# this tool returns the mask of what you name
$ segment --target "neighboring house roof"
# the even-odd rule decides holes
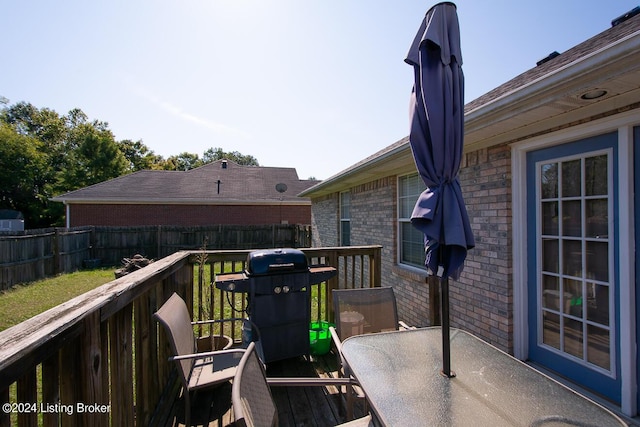
[[[20,212],[15,210],[7,209],[0,209],[0,220],[23,220],[24,218],[23,214]]]
[[[547,61],[523,73],[465,105],[465,151],[471,151],[508,142],[512,142],[558,130],[570,124],[576,124],[619,112],[621,108],[640,108],[640,14],[616,25]],[[415,170],[408,137],[400,140],[329,178],[302,192],[301,196],[320,197],[380,177],[407,173]],[[600,89],[605,90],[607,95],[596,99],[582,99],[585,93]],[[495,67],[501,66],[497,61]]]
[[[112,203],[163,204],[270,204],[274,203],[295,204],[310,204],[309,199],[298,197],[297,194],[318,182],[309,180],[300,180],[294,168],[246,166],[229,161],[219,160],[189,171],[169,171],[143,170],[54,197],[52,200],[67,203]],[[279,184],[284,184],[287,191],[281,192],[284,186],[275,187]]]

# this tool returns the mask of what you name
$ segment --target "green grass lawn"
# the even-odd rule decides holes
[[[4,330],[71,299],[106,283],[114,280],[114,269],[109,268],[90,270],[84,270],[34,282],[15,286],[11,289],[6,291],[0,291],[0,331]],[[235,312],[225,303],[225,313],[221,313],[217,305],[213,313],[209,313],[209,307],[204,304],[202,319],[212,318],[216,319],[243,316],[243,313]],[[318,295],[318,287],[313,285],[311,295],[311,306],[312,320],[317,320],[318,304],[321,304],[323,309],[326,302],[321,300]],[[206,302],[211,298],[211,289],[206,284],[203,288],[203,297]],[[196,266],[194,285],[194,291],[197,295],[198,269]],[[207,265],[204,270],[204,277],[208,279],[210,266]],[[240,308],[242,298],[236,298],[236,309]],[[198,318],[199,308],[196,304],[194,316]],[[218,265],[216,273],[220,271]]]
[[[12,289],[0,292],[0,331],[22,322],[34,316],[95,288],[115,279],[114,269],[97,269],[80,271],[22,285],[16,285]]]

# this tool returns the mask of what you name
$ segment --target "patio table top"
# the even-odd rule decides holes
[[[353,375],[362,386],[375,416],[383,426],[430,425],[467,426],[549,426],[553,425],[608,426],[627,426],[623,421],[610,411],[495,347],[462,330],[451,329],[451,368],[457,376],[448,379],[440,374],[442,368],[441,327],[354,336],[344,341],[342,351]]]

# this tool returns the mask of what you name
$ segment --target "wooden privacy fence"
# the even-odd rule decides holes
[[[169,347],[164,333],[152,319],[152,314],[175,292],[181,295],[194,313],[194,320],[205,316],[205,306],[213,313],[223,314],[230,304],[242,308],[246,302],[243,295],[221,293],[212,286],[214,274],[220,271],[239,271],[245,267],[247,251],[181,251],[159,260],[142,269],[95,289],[0,333],[0,401],[4,409],[0,414],[0,425],[35,426],[130,426],[165,425],[178,389],[174,366],[168,362]],[[331,289],[380,286],[381,246],[303,249],[312,263],[325,263],[346,272],[312,288],[316,308],[312,312],[312,320],[332,318],[330,298]],[[224,333],[234,334],[234,325],[224,325]],[[196,331],[202,335],[212,331]]]
[[[91,265],[100,264],[110,266],[119,265],[122,259],[131,257],[138,253],[148,258],[159,259],[180,250],[200,249],[205,245],[209,249],[256,249],[274,247],[309,247],[311,243],[311,228],[307,225],[276,224],[251,226],[237,225],[221,225],[201,227],[159,226],[124,227],[103,227],[57,228],[33,230],[17,234],[0,233],[0,290],[7,289],[16,284],[28,282],[59,274],[78,270],[87,264]]]
[[[87,254],[91,246],[91,229],[86,228],[70,229],[55,229],[54,228],[29,231],[15,235],[0,234],[0,290],[7,289],[15,284],[33,281],[61,273],[74,271],[80,268],[84,260],[88,258]]]

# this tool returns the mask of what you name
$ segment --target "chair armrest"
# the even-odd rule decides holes
[[[247,350],[243,349],[230,349],[228,350],[222,350],[205,352],[199,353],[187,354],[176,356],[172,356],[167,360],[172,361],[190,359],[196,358],[211,357],[215,357],[216,355],[229,354],[235,353],[242,354]]]
[[[243,318],[226,318],[224,319],[214,319],[198,321],[191,322],[192,325],[203,325],[207,324],[220,323],[232,321],[245,321],[249,319]]]
[[[404,321],[398,321],[399,325],[402,329],[409,330],[418,329],[414,326],[411,326],[407,325]]]
[[[332,339],[336,347],[337,351],[341,354],[342,350],[342,344],[337,332],[337,331],[334,326],[330,326],[329,329]]]
[[[231,321],[238,321],[249,322],[252,326],[252,330],[256,331],[259,341],[261,338],[261,334],[259,329],[254,322],[247,318],[239,318],[233,317],[235,318],[215,319],[191,322],[191,325],[202,325],[209,324],[226,322]]]
[[[358,385],[354,378],[329,378],[307,377],[266,377],[267,383],[271,386],[300,386],[304,387],[311,386],[333,386]]]

